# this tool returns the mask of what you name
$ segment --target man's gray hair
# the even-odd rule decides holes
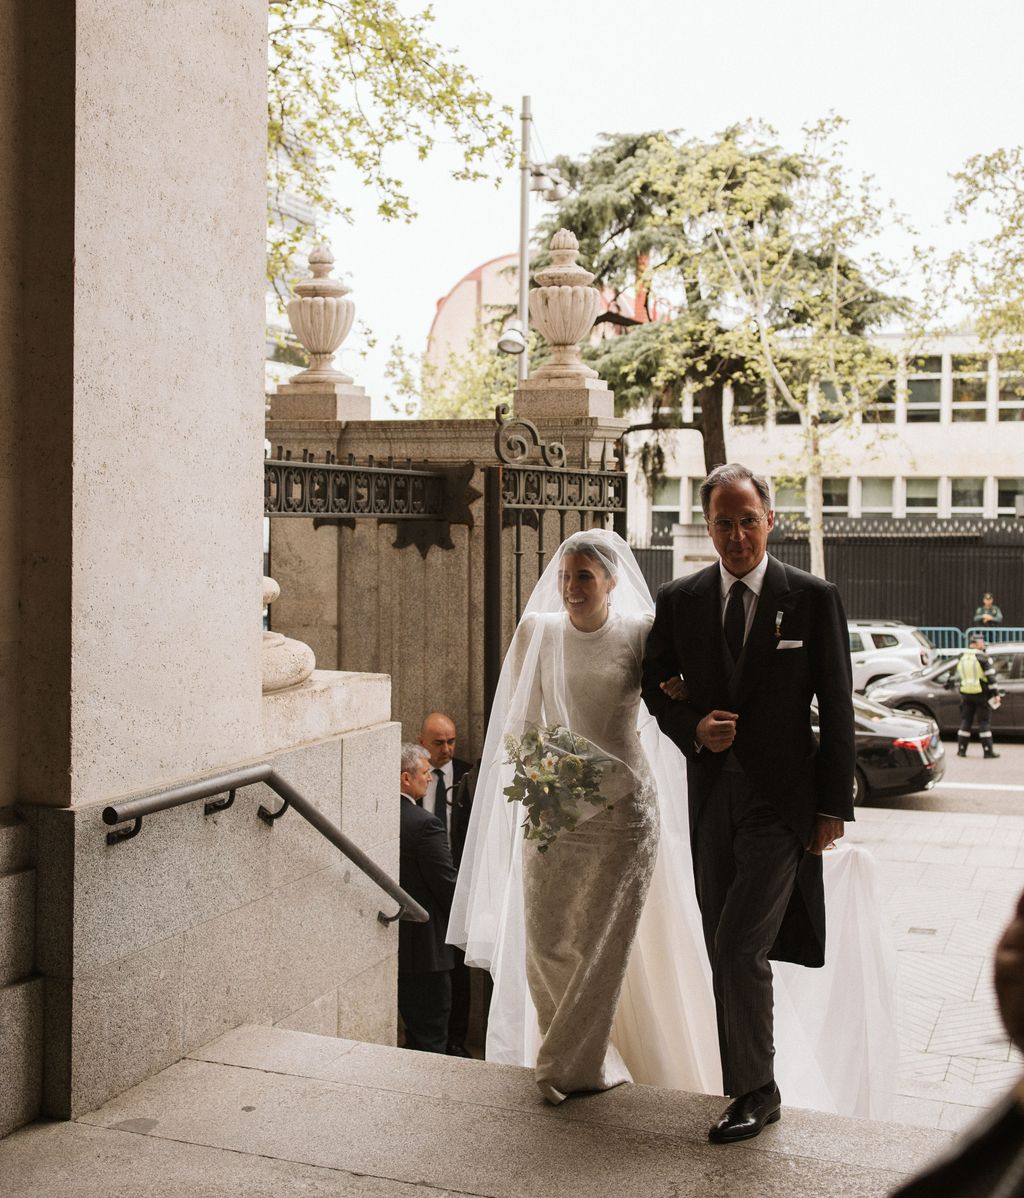
[[[717,466],[710,472],[701,485],[699,495],[705,520],[709,519],[711,495],[716,487],[737,485],[750,481],[761,498],[764,513],[771,511],[771,494],[767,480],[740,463],[730,463]]]
[[[429,753],[423,746],[410,742],[404,742],[401,746],[400,773],[407,773],[411,775],[421,768],[420,764],[423,759],[429,759]]]

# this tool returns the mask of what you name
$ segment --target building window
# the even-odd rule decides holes
[[[864,411],[862,417],[863,423],[882,424],[890,424],[895,423],[896,416],[895,387],[892,381],[888,381],[878,388],[874,401],[870,403]]]
[[[805,506],[805,484],[801,481],[783,484],[774,486],[774,511],[780,515],[795,517],[803,517],[806,511]]]
[[[987,394],[988,360],[984,355],[954,355],[953,360],[952,401],[952,420],[956,422],[972,421],[977,422],[985,422],[987,415]]]
[[[823,498],[823,511],[825,515],[844,516],[849,515],[849,478],[824,478],[822,482]]]
[[[690,521],[693,523],[702,523],[704,519],[703,509],[700,497],[700,490],[704,479],[692,479],[690,485]]]
[[[997,516],[1016,516],[1016,500],[1018,496],[1024,496],[1024,478],[998,478],[997,483]]]
[[[843,400],[845,396],[840,393],[832,382],[821,382],[819,386],[819,423],[837,423],[842,419],[843,411]]]
[[[680,493],[681,479],[667,477],[661,479],[655,484],[652,494],[651,546],[670,546],[672,542],[671,530],[673,525],[680,521]]]
[[[906,506],[908,515],[937,514],[938,510],[938,478],[907,478],[906,483]]]
[[[1024,420],[1024,375],[1013,373],[999,375],[998,411],[999,422]]]
[[[861,509],[862,515],[893,515],[893,486],[894,482],[893,478],[867,477],[861,479]]]
[[[942,361],[941,356],[934,355],[912,357],[908,362],[907,401],[907,421],[912,423],[917,422],[939,422],[941,415],[941,383]]]
[[[767,396],[764,390],[759,387],[754,387],[739,381],[732,381],[731,386],[733,397],[731,421],[733,425],[764,425],[767,414]]]
[[[953,477],[951,481],[951,515],[984,515],[984,478],[972,477]]]

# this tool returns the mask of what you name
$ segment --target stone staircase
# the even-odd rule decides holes
[[[0,809],[0,1137],[36,1117],[40,1111],[44,999],[42,978],[33,976],[34,958],[36,882],[32,828],[10,809]]]
[[[569,1100],[558,1109],[544,1106],[527,1069],[424,1054],[267,1027],[239,1027],[73,1123],[34,1123],[0,1142],[0,1190],[23,1197],[74,1194],[76,1198],[227,1198],[426,1197],[459,1194],[504,1198],[642,1195],[646,1198],[807,1198],[842,1193],[844,1198],[881,1197],[950,1141],[947,1133],[791,1110],[757,1139],[730,1148],[708,1145],[705,1131],[723,1100],[638,1085]],[[145,1035],[145,1027],[126,1029],[125,1035]]]

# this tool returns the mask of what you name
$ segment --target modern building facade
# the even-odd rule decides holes
[[[826,517],[1014,517],[1018,496],[1024,495],[1024,378],[970,333],[946,337],[909,352],[900,337],[882,338],[899,358],[895,385],[880,389],[879,398],[849,423],[826,426],[823,440],[826,458],[824,505]],[[761,405],[738,406],[727,387],[724,398],[727,456],[765,474],[772,481],[779,515],[801,516],[804,512],[802,431],[796,414],[767,397]],[[630,534],[639,544],[670,545],[672,524],[700,522],[699,486],[705,472],[702,441],[698,432],[681,431],[661,434],[665,456],[664,477],[651,489],[637,466],[631,473]],[[684,404],[684,420],[694,417],[691,399]],[[629,448],[635,450],[641,436],[638,432]]]

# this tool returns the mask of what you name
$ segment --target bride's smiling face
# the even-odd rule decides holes
[[[599,562],[583,554],[566,554],[559,568],[559,584],[563,603],[574,625],[584,630],[593,630],[601,626],[607,617],[608,596],[616,581]]]

